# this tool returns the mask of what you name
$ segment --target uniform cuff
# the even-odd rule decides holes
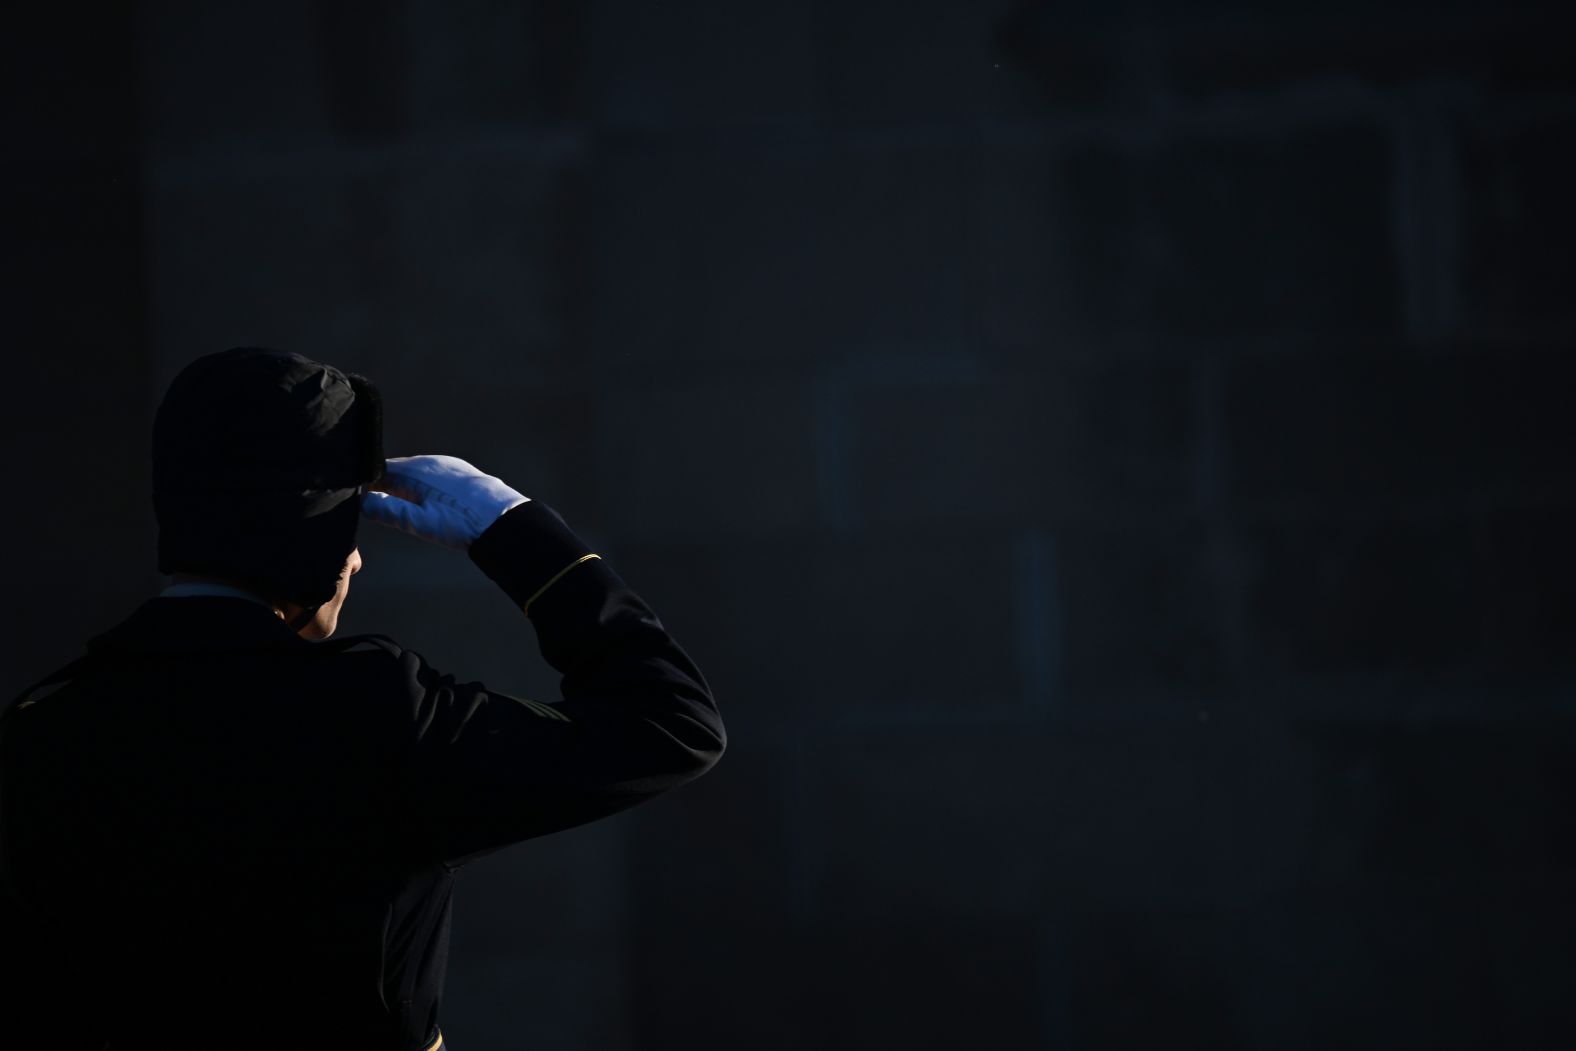
[[[583,571],[586,565],[598,564],[596,558],[576,567],[579,561],[593,552],[588,544],[573,531],[551,507],[534,498],[506,511],[468,547],[468,557],[522,609],[549,583],[556,587],[559,576]]]

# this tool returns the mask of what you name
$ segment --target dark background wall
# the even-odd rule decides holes
[[[1552,1047],[1576,1032],[1572,831],[1576,508],[1571,433],[1576,67],[1559,9],[1484,3],[689,2],[282,3],[154,3],[34,16],[8,31],[6,201],[8,578],[5,673],[20,689],[158,588],[146,456],[151,411],[171,375],[194,356],[245,342],[281,346],[372,375],[386,390],[390,454],[459,454],[560,510],[651,603],[709,676],[733,734],[727,758],[701,782],[616,819],[502,852],[463,878],[445,1028],[457,1048]],[[557,696],[523,619],[464,559],[370,527],[343,630],[388,632],[453,672],[533,696]]]

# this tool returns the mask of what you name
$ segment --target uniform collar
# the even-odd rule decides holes
[[[168,585],[160,593],[160,597],[224,596],[241,598],[274,608],[267,601],[257,594],[230,585],[211,582],[191,582]]]
[[[86,641],[88,651],[181,652],[303,647],[314,645],[291,630],[273,608],[245,593],[238,594],[160,595],[146,601],[122,622]]]

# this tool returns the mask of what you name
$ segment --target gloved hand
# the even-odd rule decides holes
[[[385,480],[362,496],[362,513],[372,520],[451,549],[465,550],[504,512],[530,499],[462,459],[444,454],[387,458]]]

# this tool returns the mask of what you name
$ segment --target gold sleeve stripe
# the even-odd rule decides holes
[[[561,570],[550,579],[523,604],[522,611],[529,617],[529,607],[533,603],[555,583],[571,570],[580,564],[592,559],[600,559],[600,554],[590,553],[581,557]]]
[[[444,1045],[443,1037],[441,1031],[432,1043],[426,1046],[422,1051],[443,1051]]]
[[[16,704],[15,709],[20,710],[30,707],[39,701],[68,685],[74,680],[69,680],[48,684],[31,691],[27,697]]]

